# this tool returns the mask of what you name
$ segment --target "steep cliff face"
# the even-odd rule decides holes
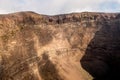
[[[101,26],[101,29],[100,29],[96,32],[94,37],[89,43],[87,48],[86,49],[85,54],[82,58],[81,61],[82,67],[92,75],[95,79],[96,80],[112,80],[116,79],[114,80],[120,79],[120,63],[119,65],[120,61],[120,36],[119,38],[120,32],[120,24],[119,13],[114,19],[106,20],[102,21],[105,23]]]
[[[78,13],[65,14],[52,16],[42,15],[32,12],[19,12],[17,13],[10,14],[4,15],[0,15],[0,75],[0,80],[92,80],[92,78],[100,77],[99,78],[108,76],[109,71],[113,69],[114,73],[116,72],[114,68],[119,69],[120,66],[118,64],[120,61],[119,48],[120,40],[119,36],[120,32],[120,25],[119,27],[120,21],[120,16],[119,14],[107,13],[92,13],[88,12]],[[81,66],[82,63],[82,68]],[[99,69],[100,71],[97,70]]]

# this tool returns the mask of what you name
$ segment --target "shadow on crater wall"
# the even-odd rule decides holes
[[[39,73],[41,76],[43,80],[64,80],[59,76],[58,71],[56,68],[55,64],[54,64],[49,60],[49,56],[46,52],[42,54],[42,61],[38,63],[39,69]]]
[[[99,31],[97,31],[94,37],[89,44],[86,50],[84,55],[80,61],[83,68],[94,77],[94,80],[119,80],[120,78],[120,36],[119,38],[120,32],[120,25],[119,27],[120,23],[118,22],[110,22],[110,24],[106,23],[104,23],[104,24]]]

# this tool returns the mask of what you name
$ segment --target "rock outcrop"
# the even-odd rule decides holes
[[[120,32],[120,14],[116,13],[100,13],[90,12],[76,13],[57,15],[54,16],[42,15],[33,12],[27,11],[29,12],[20,12],[11,14],[1,15],[0,16],[0,80],[93,80],[91,79],[109,80],[113,78],[113,77],[118,78],[119,77],[120,67],[119,62],[120,64],[120,54],[119,56],[120,48],[120,40],[119,36]]]

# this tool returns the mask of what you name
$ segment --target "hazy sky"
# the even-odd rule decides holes
[[[0,0],[0,14],[10,13],[14,12],[23,11],[32,11],[42,14],[46,14],[50,15],[59,14],[67,13],[76,12],[91,11],[98,12],[120,12],[120,0]]]

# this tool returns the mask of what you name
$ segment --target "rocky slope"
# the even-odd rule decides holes
[[[119,78],[120,64],[120,54],[119,56],[120,48],[120,36],[119,38],[120,32],[120,14],[116,13],[100,13],[90,12],[76,13],[57,15],[53,16],[41,15],[33,12],[27,11],[29,12],[20,12],[11,14],[1,15],[0,16],[0,80],[90,80],[94,79],[99,80],[108,80],[112,79],[114,77]],[[112,78],[108,79],[110,75]]]

